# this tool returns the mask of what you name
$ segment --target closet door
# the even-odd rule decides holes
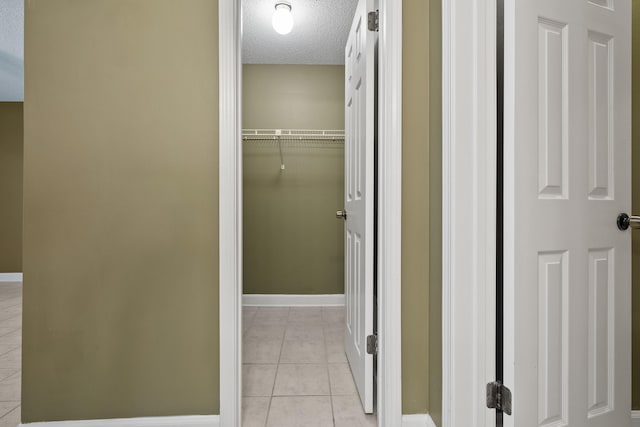
[[[367,337],[373,333],[374,227],[374,164],[375,96],[375,41],[378,33],[368,30],[368,12],[376,10],[374,0],[360,0],[358,5],[345,50],[345,208],[346,212],[345,241],[345,285],[346,319],[345,350],[365,413],[373,413],[373,355],[367,353]]]
[[[513,415],[505,418],[505,426],[630,427],[631,359],[631,230],[622,231],[615,225],[618,214],[629,211],[631,204],[631,0],[518,0],[505,2],[505,382],[513,393]]]

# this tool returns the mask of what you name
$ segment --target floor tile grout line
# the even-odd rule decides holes
[[[4,319],[0,320],[0,326],[1,324],[1,323],[10,320],[12,320],[19,317],[21,318],[22,316],[22,311],[19,313],[17,313],[10,316]]]
[[[264,423],[267,427],[270,414],[273,397],[275,389],[275,385],[277,380],[278,375],[280,366],[280,360],[284,344],[284,335],[286,332],[286,326],[285,329],[285,333],[284,332],[281,340],[280,351],[278,358],[278,361],[276,371],[274,378],[274,382],[272,388],[271,395],[269,399],[269,403]],[[287,319],[290,312],[290,308],[287,308]]]
[[[326,328],[335,325],[340,325],[342,322],[337,322],[330,316],[323,316],[324,310],[320,307],[321,321],[300,321],[300,319],[291,319],[291,307],[287,307],[286,314],[286,321],[282,324],[273,324],[273,326],[285,326],[280,339],[280,350],[277,363],[243,363],[243,365],[255,365],[276,366],[276,372],[270,396],[263,396],[269,399],[264,425],[268,425],[274,398],[275,397],[287,398],[304,397],[323,397],[329,399],[331,415],[331,424],[335,427],[336,423],[335,418],[335,409],[333,406],[333,399],[334,395],[332,385],[330,370],[330,365],[344,365],[345,361],[329,361],[328,344],[328,340]],[[328,394],[288,394],[279,395],[275,394],[275,386],[280,369],[283,365],[315,365],[325,369],[329,387]],[[320,326],[321,340],[325,352],[323,360],[319,363],[317,362],[283,362],[282,358],[284,350],[284,345],[287,340],[287,334],[291,326],[297,326],[302,332],[302,336],[305,336],[304,327],[316,326]],[[316,339],[311,340],[307,337],[303,338],[290,339],[289,341],[316,341]],[[253,322],[260,311],[260,306],[251,318]],[[247,333],[256,324],[253,323],[246,328]]]
[[[271,365],[269,366],[276,365],[277,367],[278,363],[268,363],[258,362],[254,362],[252,363],[242,363],[242,365]]]
[[[14,411],[21,406],[21,402],[19,401],[9,401],[12,402],[16,402],[17,404],[16,406],[8,410],[5,414],[0,417],[0,421],[1,421],[8,415],[12,412]]]
[[[312,362],[304,363],[296,362],[293,362],[289,363],[280,363],[279,366],[286,366],[288,367],[293,365],[308,366],[320,365],[325,367],[329,366],[325,363]]]
[[[263,365],[276,366],[276,373],[274,376],[274,384],[272,387],[271,395],[267,396],[242,396],[241,399],[243,400],[248,397],[265,397],[269,399],[266,413],[262,422],[262,427],[266,427],[270,410],[272,398],[273,391],[273,387],[275,386],[275,378],[277,375],[277,371],[278,363],[272,364],[274,363],[243,363],[243,365]],[[251,321],[250,319],[251,325],[247,329],[247,331],[255,325],[254,320],[259,310],[259,306],[251,316]],[[243,306],[240,310],[244,310]]]
[[[323,339],[325,350],[325,355],[327,372],[327,376],[329,387],[329,396],[331,411],[331,418],[333,426],[335,427],[335,414],[333,402],[333,390],[330,372],[329,369],[329,357],[328,352],[327,339],[324,326],[323,325],[322,330]]]
[[[19,306],[21,306],[22,303],[17,303],[12,305],[6,306],[2,306],[1,302],[0,305],[0,310],[9,310]],[[19,314],[22,314],[22,308],[20,308],[20,310]]]
[[[4,352],[1,352],[0,350],[0,357],[4,356],[5,355],[18,349],[21,349],[21,344],[19,344],[14,347]]]
[[[294,398],[301,397],[299,398],[314,397],[331,397],[331,395],[327,394],[320,394],[314,393],[316,394],[275,394],[270,397],[285,398]],[[266,397],[268,396],[263,396]]]
[[[0,328],[3,328],[2,323],[7,322],[14,322],[16,317],[22,316],[23,315],[18,315],[11,318],[8,318],[0,320]],[[0,310],[1,312],[1,308]],[[9,329],[8,327],[7,329]],[[21,323],[21,320],[20,321]]]
[[[268,396],[269,400],[269,402],[267,408],[267,412],[263,421],[263,427],[266,427],[268,417],[270,409],[272,396]],[[247,329],[247,333],[249,328],[253,327],[253,321],[255,318],[260,308],[258,307],[251,316],[251,320],[252,324]],[[242,314],[244,314],[244,306],[241,305]],[[241,396],[241,400],[245,400],[244,399],[249,396]],[[277,374],[277,363],[276,365],[276,376]],[[274,377],[274,386],[275,384],[275,375]],[[244,362],[242,366],[246,365]],[[272,388],[272,394],[273,392],[273,386]],[[243,334],[243,339],[244,337],[244,332]],[[243,373],[243,378],[244,376],[244,372]],[[244,371],[244,367],[243,370]]]
[[[10,371],[11,371],[11,373],[5,377],[2,377],[0,374],[0,383],[14,376],[19,373],[21,374],[21,369],[15,368],[0,368],[0,369],[4,369]]]
[[[21,326],[14,329],[4,334],[0,335],[0,339],[6,336],[7,335],[14,333],[17,331],[22,329],[22,326]],[[3,327],[1,326],[0,326],[1,329]],[[7,329],[9,329],[8,327]]]
[[[0,353],[0,357],[6,357],[10,354],[17,351],[21,351],[22,347],[21,341],[22,329],[22,289],[20,289],[17,296],[6,297],[0,300],[0,311],[4,317],[0,322],[0,329],[5,330],[0,335],[0,339],[5,342],[0,345],[8,349]],[[22,367],[20,362],[17,366],[9,366],[5,365],[0,367],[3,372],[9,372],[6,376],[2,375],[0,382],[3,388],[14,390],[12,383],[19,382],[22,375]],[[14,396],[18,399],[0,399],[1,403],[6,405],[6,410],[0,417],[0,425],[4,425],[10,419],[14,419],[17,413],[19,418],[21,403],[20,396]],[[21,336],[18,337],[8,337],[17,333]],[[14,323],[13,325],[6,325],[9,323]]]
[[[270,413],[273,396],[269,396],[269,402],[267,407],[267,411],[263,422],[263,427],[266,427],[268,422],[269,415]],[[275,382],[275,377],[274,379],[274,384]]]

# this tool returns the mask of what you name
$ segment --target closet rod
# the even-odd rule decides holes
[[[316,136],[308,137],[274,136],[268,136],[270,137],[260,136],[256,137],[252,136],[243,136],[243,141],[313,141],[344,142],[344,137],[320,137]]]
[[[316,141],[322,141],[328,144],[333,143],[344,144],[344,130],[322,130],[278,129],[243,129],[242,134],[242,138],[244,142],[255,141],[270,141],[277,142],[280,156],[280,167],[281,171],[285,171],[285,166],[282,145],[283,141],[309,142]]]
[[[344,140],[344,130],[318,130],[296,129],[243,129],[242,134],[243,140],[291,140],[302,141],[306,140],[310,141],[327,140],[331,141],[338,140]]]

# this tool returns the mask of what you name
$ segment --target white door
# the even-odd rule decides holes
[[[505,416],[505,426],[621,427],[630,425],[631,361],[631,239],[630,231],[617,230],[616,215],[631,208],[631,80],[631,0],[510,0],[505,2],[505,347],[505,384],[513,391],[513,416]]]
[[[375,59],[374,55],[376,33],[367,29],[367,13],[375,10],[373,0],[360,0],[348,38],[345,51],[345,209],[347,215],[345,225],[345,289],[346,321],[345,350],[365,413],[373,413],[373,356],[367,353],[367,336],[373,334],[374,212],[374,159]]]

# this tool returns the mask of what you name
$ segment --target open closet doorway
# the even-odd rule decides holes
[[[377,251],[375,276],[377,305],[376,313],[377,335],[376,361],[374,365],[377,387],[373,399],[377,424],[382,427],[402,425],[401,356],[401,239],[402,149],[402,1],[380,1],[378,9],[368,9],[360,21],[361,36],[376,33],[378,41],[377,69],[378,109],[374,112],[378,115],[377,210]],[[242,426],[242,368],[243,232],[243,163],[242,114],[242,42],[244,35],[241,0],[219,0],[219,139],[219,242],[220,290],[219,299],[220,323],[220,371],[220,422],[222,426]],[[374,26],[378,20],[377,32],[368,30],[370,15]],[[360,327],[359,334],[367,334],[366,328]],[[340,208],[332,207],[329,215],[335,215],[334,210]],[[354,216],[347,214],[349,219],[357,218],[357,209]],[[366,411],[362,404],[360,416]]]
[[[273,426],[303,425],[342,426],[377,426],[374,404],[375,312],[375,216],[376,98],[376,29],[368,17],[377,10],[374,0],[296,1],[242,0],[242,222],[243,226],[242,365],[242,425]]]

